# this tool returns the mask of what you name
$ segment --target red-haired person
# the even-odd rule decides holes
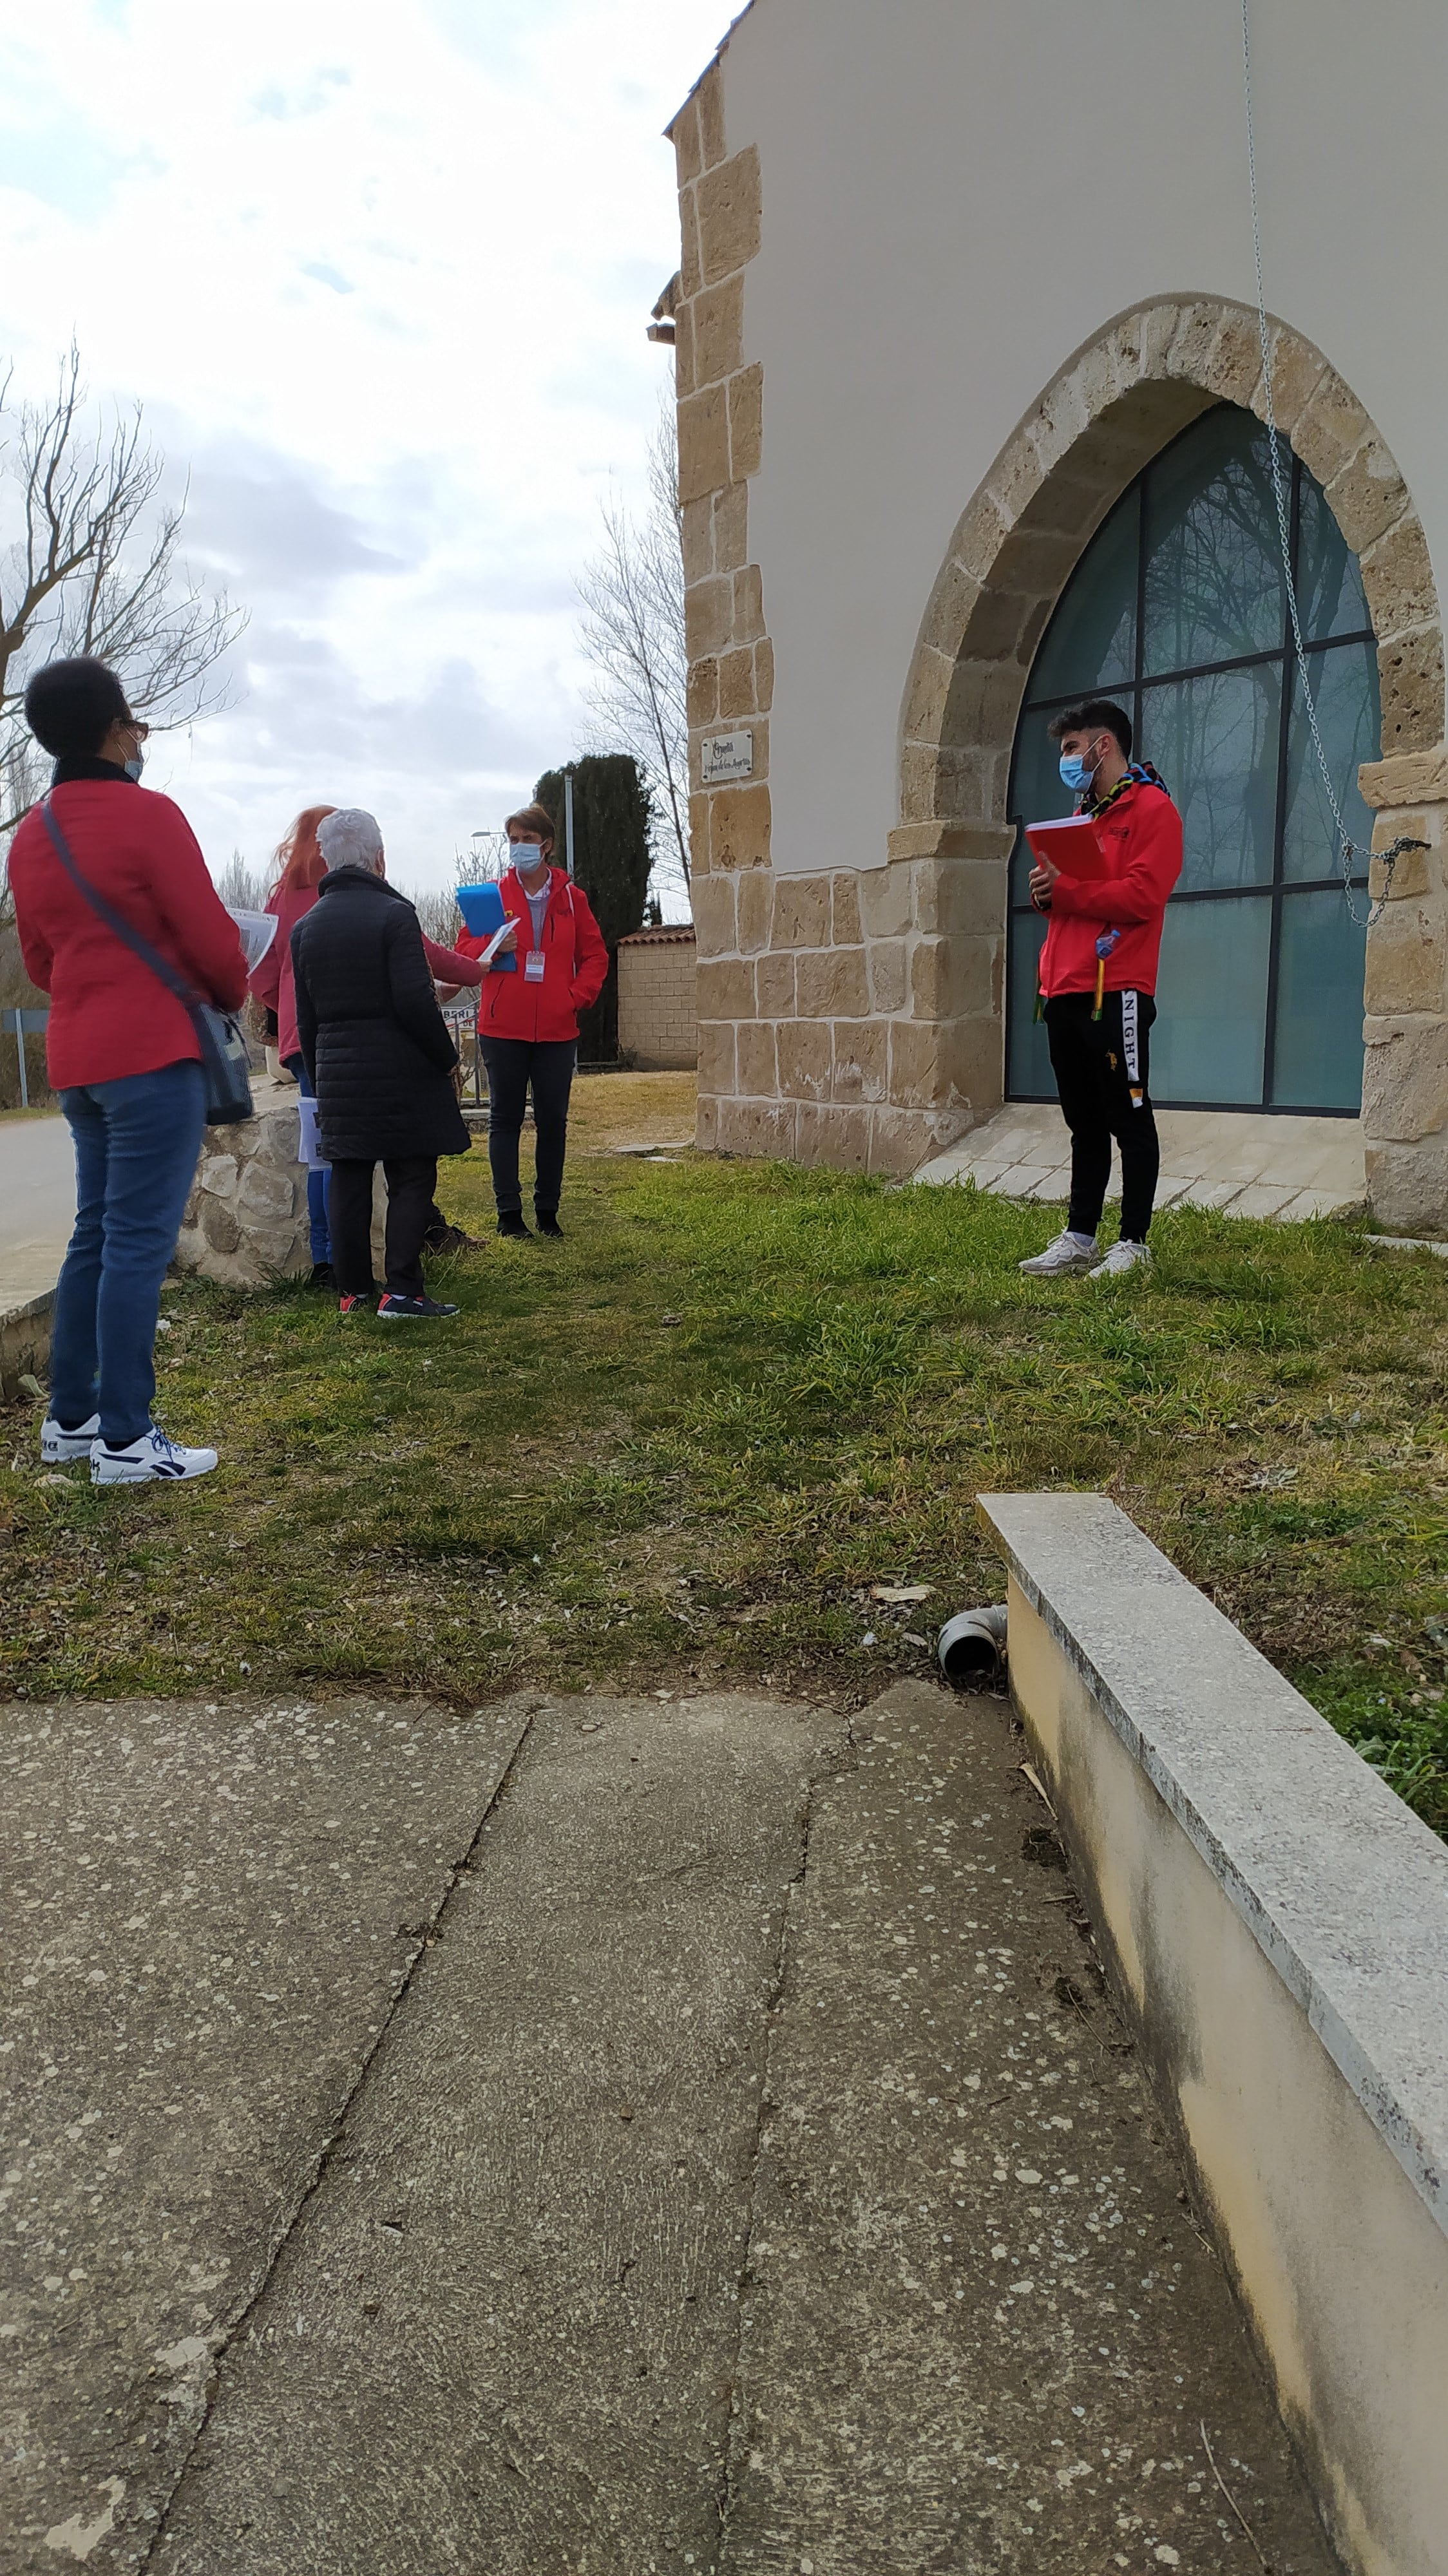
[[[535,803],[506,818],[512,862],[499,887],[510,923],[497,952],[515,957],[512,969],[488,966],[479,1014],[479,1039],[488,1071],[491,1103],[489,1149],[500,1236],[526,1237],[519,1171],[519,1141],[528,1092],[532,1090],[536,1130],[535,1215],[539,1234],[559,1237],[558,1209],[565,1158],[568,1103],[576,1060],[579,1014],[595,1001],[608,975],[608,950],[585,895],[563,870],[551,865],[555,826],[545,807]],[[476,956],[489,944],[482,936],[465,933],[458,947]]]
[[[314,908],[327,867],[318,840],[318,826],[338,809],[323,803],[302,810],[276,850],[273,861],[280,873],[264,908],[278,920],[274,941],[250,980],[253,996],[276,1017],[278,1057],[305,1097],[314,1097],[298,1035],[291,939],[295,926]],[[327,1169],[314,1167],[308,1171],[308,1205],[313,1287],[329,1288],[334,1285],[327,1204]],[[470,954],[446,949],[424,938],[423,948],[436,981],[451,992],[464,985],[479,985],[483,973]],[[425,1241],[430,1251],[462,1249],[468,1240],[434,1208]]]

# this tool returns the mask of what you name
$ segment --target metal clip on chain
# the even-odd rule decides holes
[[[1342,878],[1345,903],[1354,925],[1364,929],[1371,929],[1382,916],[1391,897],[1393,878],[1398,858],[1409,851],[1426,849],[1431,845],[1417,838],[1400,836],[1383,851],[1362,853],[1370,862],[1375,858],[1383,864],[1384,878],[1381,895],[1369,900],[1367,912],[1360,916],[1355,905],[1352,887],[1353,860],[1357,852],[1355,845],[1344,833],[1342,843]]]

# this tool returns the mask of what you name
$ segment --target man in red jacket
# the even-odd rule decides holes
[[[478,1027],[490,1088],[490,1158],[500,1236],[526,1237],[519,1172],[519,1138],[530,1084],[536,1125],[535,1214],[539,1234],[559,1238],[558,1210],[565,1157],[568,1104],[577,1051],[578,1015],[595,1001],[608,974],[608,950],[583,891],[551,863],[555,827],[546,809],[535,803],[508,818],[506,828],[514,860],[499,888],[510,921],[484,977]],[[479,935],[465,933],[456,944],[462,953],[477,957],[490,943]]]
[[[1060,747],[1060,773],[1107,849],[1109,874],[1092,880],[1073,878],[1040,858],[1029,879],[1033,905],[1050,917],[1038,976],[1058,1093],[1072,1142],[1071,1195],[1066,1228],[1043,1253],[1018,1265],[1027,1274],[1046,1277],[1083,1272],[1109,1279],[1151,1265],[1147,1241],[1161,1159],[1148,1082],[1149,1032],[1156,1016],[1155,989],[1165,906],[1182,869],[1182,818],[1151,765],[1131,762],[1132,728],[1126,713],[1111,701],[1093,700],[1058,713],[1048,731]],[[1102,1259],[1096,1239],[1110,1175],[1113,1136],[1122,1157],[1121,1238]]]
[[[68,872],[39,809],[21,822],[10,853],[10,882],[27,973],[51,998],[47,1035],[49,1079],[72,1131],[77,1165],[77,1218],[56,1289],[50,1362],[51,1402],[40,1440],[44,1459],[63,1464],[88,1456],[94,1484],[192,1479],[216,1467],[215,1449],[184,1447],[152,1422],[154,1340],[160,1292],[197,1164],[207,1097],[196,1031],[187,1008],[99,914]],[[206,1000],[233,1011],[245,1000],[248,973],[237,928],[218,896],[186,818],[168,798],[139,787],[147,726],[132,714],[116,673],[93,656],[51,662],[32,676],[25,694],[26,721],[56,762],[49,806],[81,878]]]

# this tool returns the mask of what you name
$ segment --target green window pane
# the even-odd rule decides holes
[[[1369,631],[1372,625],[1357,559],[1348,547],[1320,487],[1306,471],[1301,480],[1297,590],[1299,615],[1304,637],[1310,639]]]
[[[1168,905],[1156,995],[1160,1015],[1151,1035],[1151,1092],[1158,1105],[1180,1102],[1259,1106],[1262,1098],[1263,1056],[1271,922],[1270,897],[1242,898]]]
[[[1142,692],[1142,752],[1157,767],[1182,813],[1184,830],[1183,891],[1271,882],[1275,824],[1280,722],[1281,665],[1272,663],[1232,672],[1218,672]]]
[[[1086,550],[1053,617],[1032,672],[1029,694],[1033,700],[1091,695],[1126,684],[1134,672],[1139,500],[1134,490],[1118,506]]]
[[[1143,669],[1148,673],[1180,670],[1281,647],[1286,616],[1285,588],[1272,494],[1267,432],[1250,414],[1225,404],[1161,457],[1148,476]]]
[[[1034,1019],[1040,953],[1046,930],[1046,922],[1033,914],[1012,920],[1007,1094],[1014,1099],[1055,1098],[1055,1088],[1045,1024]]]
[[[1370,643],[1344,645],[1308,655],[1308,679],[1314,695],[1320,733],[1338,803],[1352,840],[1364,851],[1370,846],[1373,817],[1357,787],[1358,765],[1380,756],[1380,701],[1376,647]],[[1299,680],[1296,685],[1289,733],[1287,800],[1284,836],[1283,874],[1289,881],[1337,875],[1341,855],[1326,790],[1312,744]],[[1366,861],[1354,861],[1356,873],[1366,874]]]
[[[1340,891],[1288,893],[1282,905],[1271,1103],[1274,1107],[1358,1112],[1361,1104],[1366,930],[1355,926]]]

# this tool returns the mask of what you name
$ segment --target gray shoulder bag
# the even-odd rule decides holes
[[[249,1051],[237,1017],[206,1000],[84,877],[74,859],[47,794],[39,810],[59,860],[76,889],[117,938],[145,964],[186,1009],[198,1040],[207,1090],[206,1123],[210,1125],[241,1123],[254,1115],[249,1079]]]

